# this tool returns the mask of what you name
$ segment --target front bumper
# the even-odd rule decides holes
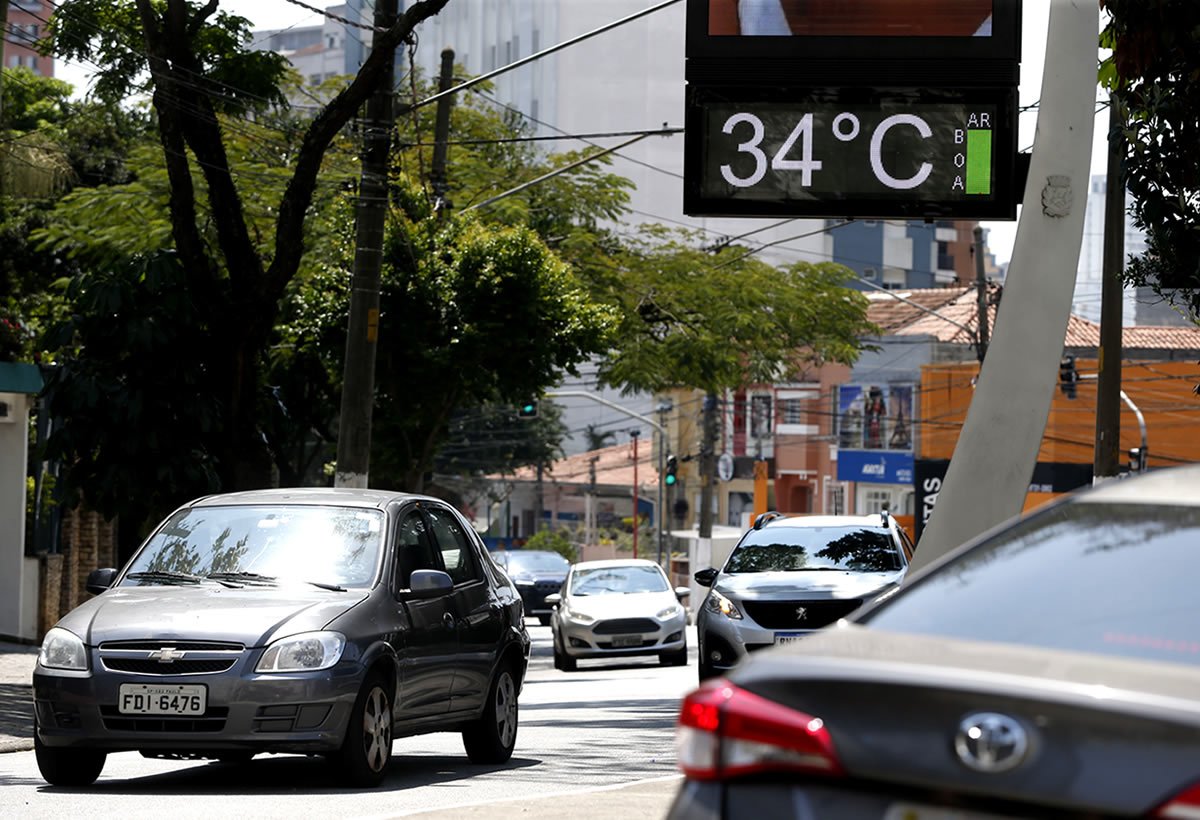
[[[776,630],[763,627],[748,618],[735,619],[704,609],[697,618],[697,630],[702,662],[717,672],[732,670],[748,653],[778,645],[777,636],[801,636],[813,633],[820,630]]]
[[[37,665],[32,679],[38,737],[46,746],[191,753],[234,751],[321,753],[339,750],[362,679],[362,666],[346,660],[330,669],[314,672],[263,675],[253,672],[253,653],[246,653],[234,667],[220,674],[140,675],[109,671],[94,664],[91,672],[54,671]],[[206,712],[197,716],[130,715],[119,713],[119,690],[122,683],[165,685],[203,685],[206,689]]]
[[[686,649],[686,612],[682,612],[667,619],[649,618],[603,620],[585,624],[563,618],[559,627],[562,649],[569,656],[575,659],[632,656],[677,652]]]

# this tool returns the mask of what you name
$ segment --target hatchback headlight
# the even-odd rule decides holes
[[[711,590],[706,600],[704,606],[710,611],[714,613],[720,614],[732,619],[742,619],[743,615],[732,601],[717,591]]]
[[[86,671],[88,667],[86,649],[81,639],[66,629],[55,627],[47,632],[41,645],[38,660],[42,667],[78,671]]]
[[[588,624],[592,623],[596,620],[595,617],[585,613],[573,610],[568,610],[566,614],[568,619],[576,623],[583,624]]]
[[[254,670],[259,673],[316,671],[328,668],[336,664],[341,658],[345,644],[345,638],[341,633],[324,631],[298,634],[277,640],[268,647]]]
[[[657,613],[657,618],[663,620],[671,618],[681,614],[682,609],[678,604],[674,604]]]

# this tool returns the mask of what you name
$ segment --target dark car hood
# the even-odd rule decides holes
[[[567,572],[563,571],[513,571],[509,570],[509,576],[515,582],[538,582],[551,581],[560,583],[566,579]]]
[[[57,624],[79,636],[89,645],[94,646],[107,641],[158,639],[169,640],[205,640],[239,642],[248,647],[264,646],[275,638],[290,634],[321,629],[332,620],[365,599],[363,591],[337,592],[297,587],[250,587],[236,589],[215,585],[196,586],[153,586],[113,588],[70,612]]]
[[[903,577],[903,571],[868,573],[833,571],[800,571],[721,574],[714,587],[723,594],[743,600],[791,600],[799,594],[813,599],[827,598],[831,599],[868,598],[899,582]]]

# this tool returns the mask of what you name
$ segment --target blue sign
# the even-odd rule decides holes
[[[883,484],[896,484],[912,486],[914,481],[914,459],[911,452],[868,450],[851,450],[841,449],[838,453],[837,479],[841,481],[861,482]]]

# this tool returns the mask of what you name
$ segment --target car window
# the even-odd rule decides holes
[[[442,567],[429,538],[425,519],[419,511],[413,510],[406,514],[397,531],[396,550],[395,589],[409,589],[412,571],[419,569],[441,569]]]
[[[429,518],[434,536],[446,571],[457,585],[482,578],[479,568],[473,558],[469,540],[461,525],[453,513],[446,509],[431,505],[425,508]]]
[[[884,629],[972,639],[1029,644],[1045,647],[1200,664],[1200,600],[1195,593],[1195,564],[1200,542],[1200,508],[1165,505],[1073,503],[1056,506],[1008,528],[863,615],[863,621]]]
[[[881,572],[900,570],[902,566],[899,550],[887,529],[856,526],[797,527],[793,526],[769,527],[750,531],[731,553],[724,567],[724,572],[731,573],[828,570],[833,571]]]
[[[288,504],[284,505],[241,505],[190,508],[176,513],[147,543],[130,564],[122,584],[156,583],[154,578],[134,574],[171,572],[202,576],[217,574],[256,574],[266,580],[328,583],[346,586],[363,586],[374,582],[381,553],[385,516],[380,510],[330,506]]]
[[[579,596],[607,594],[625,594],[666,591],[669,587],[665,577],[660,569],[654,566],[639,566],[615,567],[576,568],[569,580],[571,594]]]

